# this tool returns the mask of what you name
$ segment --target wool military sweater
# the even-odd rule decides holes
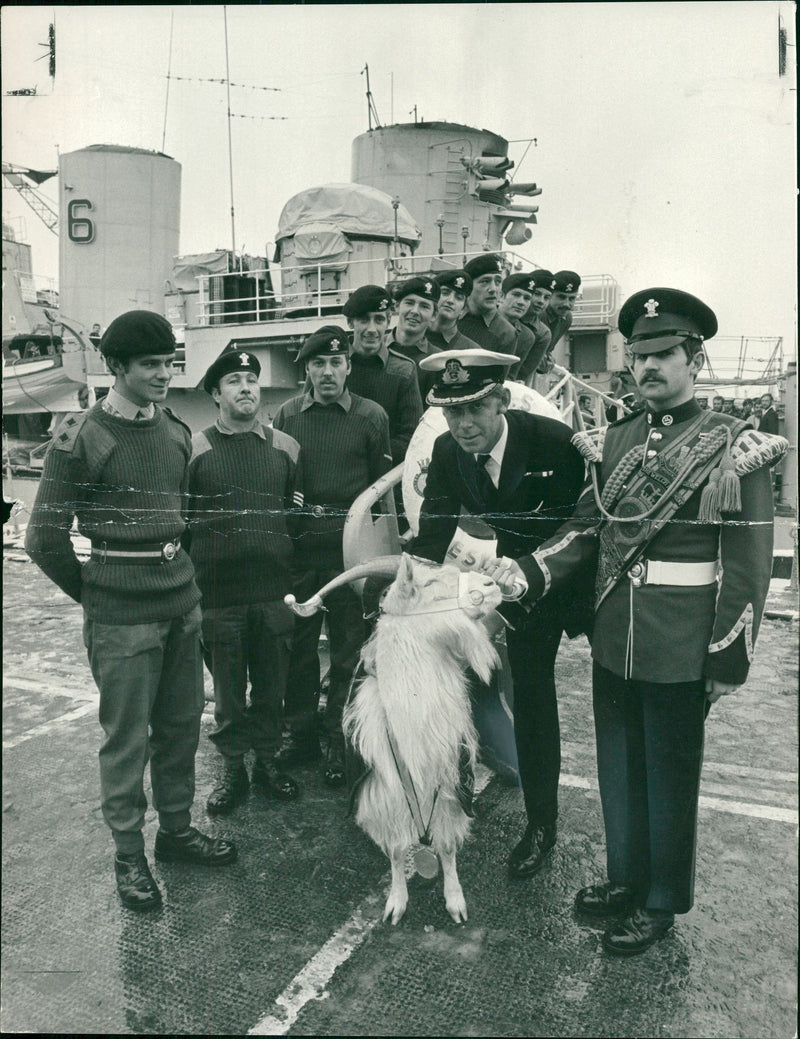
[[[189,471],[189,547],[205,609],[280,599],[291,590],[290,569],[293,557],[290,520],[302,505],[302,475],[299,444],[288,435],[260,424],[255,431],[227,433],[215,425],[195,435]]]
[[[403,461],[412,435],[422,415],[422,403],[419,391],[415,366],[413,362],[389,349],[384,356],[378,354],[367,356],[356,354],[351,355],[351,371],[348,377],[348,386],[351,391],[380,405],[388,415],[392,459],[395,466]]]
[[[310,394],[302,394],[285,402],[274,417],[273,427],[287,433],[300,444],[303,461],[303,486],[305,513],[298,525],[298,543],[296,549],[299,565],[311,568],[340,568],[342,564],[342,533],[347,512],[356,498],[391,467],[388,416],[379,405],[346,390],[337,402],[325,405],[315,401]]]
[[[27,530],[26,549],[33,560],[65,592],[83,605],[87,617],[108,624],[136,624],[170,619],[189,611],[201,599],[188,554],[179,550],[174,559],[147,565],[136,565],[91,559],[81,567],[74,553],[70,535],[73,518],[77,516],[78,530],[96,546],[121,547],[178,540],[183,531],[191,437],[189,429],[169,412],[156,406],[153,418],[135,422],[107,413],[99,403],[88,412],[69,416],[59,428],[46,456],[42,477]]]

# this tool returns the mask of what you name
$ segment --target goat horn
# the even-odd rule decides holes
[[[298,603],[294,595],[288,593],[284,598],[284,602],[297,615],[303,617],[309,617],[323,608],[323,597],[334,589],[370,576],[396,577],[402,555],[392,555],[379,557],[355,566],[334,578],[320,589],[312,598],[303,603]]]

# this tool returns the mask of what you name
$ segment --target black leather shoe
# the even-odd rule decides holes
[[[303,764],[317,761],[323,755],[317,735],[292,735],[284,738],[274,755],[274,763],[279,767]]]
[[[156,860],[166,862],[185,862],[209,866],[222,866],[234,863],[238,856],[237,849],[233,843],[224,839],[207,837],[192,826],[180,834],[173,834],[159,829],[156,836],[154,853]]]
[[[207,812],[212,815],[222,815],[229,814],[245,797],[249,788],[249,780],[246,768],[241,760],[234,762],[225,760],[220,774],[206,804]]]
[[[520,879],[532,876],[544,866],[555,844],[556,838],[556,825],[533,827],[529,825],[523,837],[513,850],[508,861],[509,872],[512,877]]]
[[[610,918],[621,915],[628,915],[633,911],[635,904],[635,896],[634,891],[630,886],[607,884],[593,885],[579,890],[575,898],[575,906],[577,911],[585,915],[598,918]]]
[[[117,853],[115,860],[115,873],[118,894],[123,904],[128,908],[138,911],[144,911],[160,907],[162,903],[161,893],[151,873],[144,853],[137,853],[128,855]]]
[[[323,777],[325,784],[331,787],[339,787],[346,784],[346,771],[344,749],[344,738],[339,734],[329,735],[327,757]]]
[[[269,796],[279,800],[288,801],[297,798],[299,794],[299,786],[293,778],[279,769],[274,763],[268,763],[257,760],[253,769],[252,778],[252,783]]]
[[[602,938],[603,949],[614,955],[635,955],[643,952],[667,933],[674,923],[674,915],[668,911],[637,909],[627,918],[607,931]]]

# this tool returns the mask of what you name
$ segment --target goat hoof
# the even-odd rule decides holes
[[[467,922],[468,917],[466,903],[463,896],[459,899],[454,899],[446,904],[448,912],[454,922],[458,924]]]
[[[407,901],[395,900],[390,897],[386,904],[383,916],[383,922],[385,923],[391,919],[392,926],[396,926],[402,918],[405,912],[407,905]]]

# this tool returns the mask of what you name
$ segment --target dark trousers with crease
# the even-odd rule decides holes
[[[636,888],[638,901],[647,908],[687,913],[693,905],[697,815],[707,701],[703,680],[671,684],[626,680],[594,663],[593,696],[599,782],[606,834],[608,880]]]
[[[559,717],[554,672],[555,661],[563,630],[562,621],[556,614],[545,609],[536,608],[514,629],[506,632],[507,647],[514,687],[514,726],[520,777],[529,826],[555,826],[558,810],[558,789],[561,761]]]
[[[342,713],[353,674],[358,663],[361,648],[366,636],[366,629],[360,597],[348,584],[329,593],[324,601],[328,612],[319,612],[307,618],[296,617],[284,706],[286,723],[292,733],[299,736],[310,735],[314,732],[320,693],[320,662],[318,650],[323,618],[327,619],[330,658],[329,687],[325,717],[325,728],[329,735],[340,734]],[[306,601],[341,570],[317,569],[305,572],[296,583],[295,593],[298,601]]]

